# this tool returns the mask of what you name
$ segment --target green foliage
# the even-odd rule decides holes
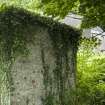
[[[84,17],[83,19],[82,26],[83,28],[99,26],[104,29],[105,25],[104,22],[105,24],[105,12],[104,14],[105,8],[104,9],[105,5],[105,1],[103,0],[94,0],[96,1],[92,0],[30,0],[32,1],[28,0],[2,0],[1,2],[0,0],[0,5],[2,6],[4,5],[11,6],[11,5],[20,7],[33,11],[40,13],[38,12],[42,12],[46,15],[49,15],[53,17],[63,18],[70,12],[74,12],[83,16]]]
[[[92,0],[80,0],[80,7],[79,8],[80,12],[84,17],[83,23],[82,27],[86,27],[85,28],[93,26],[94,27],[95,26],[99,26],[103,28],[104,28],[105,24],[104,25],[105,21],[105,17],[104,19],[105,15],[105,12],[104,14],[105,8],[104,9],[105,3],[105,1],[103,0],[94,0],[96,1]]]
[[[42,99],[43,103],[43,105],[54,105],[55,98],[53,94],[52,96],[52,93],[49,92],[49,94],[48,92],[45,99]]]
[[[17,54],[18,53],[22,53],[24,52],[22,51],[27,52],[26,50],[26,46],[27,42],[29,42],[30,39],[29,38],[31,37],[27,36],[29,34],[22,34],[26,31],[25,28],[29,26],[26,23],[26,27],[24,27],[24,23],[21,23],[22,19],[18,21],[16,20],[19,18],[16,18],[20,16],[18,15],[13,16],[11,9],[13,8],[5,10],[5,12],[2,11],[0,14],[0,38],[1,52],[4,57],[6,57],[5,59],[6,61],[10,60],[10,59],[15,57]],[[23,19],[26,17],[22,17]]]
[[[77,87],[78,105],[104,105],[105,103],[105,76],[104,78],[105,72],[105,57],[104,53],[98,53],[94,52],[94,42],[91,43],[92,40],[87,42],[91,42],[89,43],[87,43],[85,39],[84,41],[82,41],[78,54],[78,72],[77,76],[78,74]]]
[[[7,6],[12,6],[24,8],[32,11],[39,12],[39,9],[38,9],[40,2],[39,0],[0,0],[0,5],[2,6],[6,5]]]
[[[54,17],[58,17],[63,18],[70,12],[73,12],[79,14],[83,16],[82,28],[87,28],[92,27],[99,26],[104,29],[105,27],[105,12],[104,14],[105,8],[105,1],[103,0],[41,0],[42,10],[43,10],[45,14],[50,15]]]
[[[50,15],[54,17],[59,16],[57,17],[62,17],[63,18],[64,17],[72,10],[75,5],[76,7],[76,3],[74,3],[78,0],[41,0],[41,3],[43,11],[45,14]]]
[[[53,21],[53,19],[44,17],[42,17],[36,14],[36,15],[25,10],[20,8],[8,7],[3,7],[1,8],[0,17],[0,38],[1,42],[0,44],[1,48],[1,52],[3,51],[2,55],[3,54],[4,54],[11,58],[13,55],[13,57],[18,54],[15,53],[22,53],[27,52],[26,50],[27,44],[32,43],[34,38],[34,35],[29,36],[31,35],[28,32],[27,34],[27,30],[29,30],[34,31],[29,28],[32,26],[36,28],[38,26],[36,25],[43,27],[48,28],[48,32],[51,34],[51,33],[55,33],[51,35],[59,34],[61,34],[63,38],[64,37],[66,41],[73,40],[76,42],[76,39],[78,39],[80,35],[79,34],[79,30],[78,32],[75,28],[75,31],[70,27],[64,24],[62,24],[56,21]],[[52,37],[54,37],[53,35]],[[74,37],[75,36],[77,37]]]

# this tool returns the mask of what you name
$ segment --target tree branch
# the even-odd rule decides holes
[[[93,36],[91,37],[93,38],[99,36],[103,37],[104,36],[105,36],[105,35],[102,35],[104,32],[98,34],[94,33],[92,33],[97,35]]]

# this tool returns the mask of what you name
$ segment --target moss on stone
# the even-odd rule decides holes
[[[62,59],[66,59],[66,63],[67,65],[66,69],[67,69],[69,65],[68,61],[68,54],[67,54],[70,47],[74,50],[75,50],[74,53],[75,55],[79,44],[79,40],[81,33],[80,35],[80,30],[75,29],[63,23],[61,23],[57,21],[55,21],[51,18],[44,17],[26,10],[21,8],[17,8],[12,6],[10,7],[6,7],[0,10],[0,61],[6,63],[10,63],[10,67],[9,68],[11,67],[11,64],[13,64],[14,60],[19,54],[23,54],[27,55],[29,52],[28,47],[27,49],[27,44],[33,43],[34,39],[34,35],[32,34],[25,34],[26,32],[30,27],[30,26],[35,27],[35,30],[37,30],[37,26],[39,26],[47,29],[52,42],[55,53],[56,63],[56,70],[53,70],[53,72],[54,78],[58,87],[58,93],[56,93],[60,96],[58,96],[62,102],[59,103],[62,104],[63,104],[63,95],[65,91],[63,90],[65,89],[64,86],[65,81],[62,80],[64,80],[63,77],[64,76],[62,72],[63,71],[62,66]],[[50,77],[48,75],[50,74],[46,73],[49,70],[47,65],[45,65],[43,52],[42,53],[42,58],[44,71],[46,75],[42,75],[46,78],[44,78],[44,82],[48,81],[46,82],[49,82],[44,84],[47,89],[47,85],[51,84],[52,86],[52,83],[50,83],[52,81]],[[45,100],[45,105],[49,105],[49,101],[50,103],[52,100],[52,104],[50,105],[53,105],[53,96],[52,93],[49,93]],[[10,75],[10,68],[8,72],[9,77]],[[12,82],[11,78],[10,77],[10,86]]]
[[[28,28],[29,25],[36,26],[38,25],[39,26],[43,27],[48,28],[49,32],[51,35],[52,39],[54,39],[54,43],[56,43],[56,46],[59,47],[59,44],[65,43],[68,43],[73,41],[73,42],[77,47],[79,36],[80,38],[80,31],[64,24],[57,21],[55,21],[51,18],[49,18],[43,17],[37,14],[33,13],[30,12],[24,9],[20,8],[16,8],[12,6],[10,7],[6,7],[2,9],[1,8],[0,15],[0,41],[4,43],[0,43],[1,46],[4,45],[6,52],[8,51],[7,57],[8,56],[12,57],[11,56],[11,51],[13,54],[14,50],[13,52],[14,48],[16,53],[16,49],[17,50],[21,51],[20,50],[19,48],[23,49],[27,46],[23,46],[32,41],[29,41],[34,38],[32,37],[34,36],[27,36],[23,34],[24,30]],[[63,38],[64,40],[62,41],[61,39],[60,43],[58,43],[59,38],[58,38],[59,36]],[[21,52],[22,53],[23,53],[22,49]],[[30,37],[30,40],[29,39]]]

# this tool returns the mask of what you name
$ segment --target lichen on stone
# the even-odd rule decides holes
[[[71,50],[71,54],[70,61],[71,59],[74,63],[75,61],[77,48],[78,48],[80,36],[80,30],[75,29],[63,23],[61,23],[57,21],[55,21],[51,18],[44,17],[21,8],[17,8],[12,6],[10,7],[6,7],[0,10],[0,62],[2,62],[5,66],[6,64],[8,68],[2,70],[5,70],[7,72],[7,76],[11,86],[14,86],[11,76],[11,68],[13,64],[17,57],[21,55],[25,56],[29,56],[28,55],[30,52],[29,48],[27,46],[31,44],[35,45],[34,44],[35,40],[35,31],[37,31],[37,29],[41,27],[47,29],[51,42],[53,46],[54,53],[56,66],[54,70],[52,71],[53,79],[50,75],[49,70],[49,65],[47,65],[44,59],[45,59],[45,56],[42,48],[41,53],[41,54],[43,69],[43,82],[45,86],[46,94],[47,94],[45,98],[43,99],[44,105],[64,105],[65,103],[65,99],[64,101],[63,97],[68,90],[67,89],[68,87],[66,86],[67,80],[69,77],[69,68],[70,70],[69,63],[69,56],[68,54]],[[51,88],[54,87],[56,88],[56,97],[55,95],[55,91]],[[34,83],[34,80],[31,82]],[[24,77],[24,79],[28,79],[26,78]],[[76,64],[72,65],[75,66],[75,65]],[[30,28],[33,27],[35,28]]]

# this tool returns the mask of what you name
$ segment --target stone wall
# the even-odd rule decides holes
[[[49,35],[47,31],[47,29],[39,28],[35,34],[35,41],[34,45],[28,46],[29,50],[30,48],[30,53],[28,57],[24,57],[22,56],[18,57],[14,64],[13,65],[11,72],[12,76],[13,82],[14,91],[11,94],[11,104],[14,105],[42,105],[41,99],[44,94],[43,73],[42,75],[43,70],[42,55],[42,49],[46,60],[46,65],[47,63],[50,67],[50,71],[52,71],[54,67],[54,59],[53,50],[50,39]]]
[[[39,27],[38,27],[34,34],[35,34],[35,43],[32,45],[27,46],[29,49],[30,53],[27,57],[21,56],[18,57],[14,63],[11,72],[11,74],[13,82],[13,87],[12,85],[13,90],[11,93],[11,105],[56,105],[64,105],[65,103],[64,97],[66,92],[69,92],[70,88],[71,87],[76,84],[75,83],[74,76],[75,76],[74,71],[76,62],[72,62],[75,61],[75,53],[72,46],[71,45],[68,52],[61,47],[63,46],[61,43],[60,47],[61,46],[60,50],[59,50],[55,48],[54,47],[52,39],[49,34],[47,28]],[[58,40],[58,44],[60,40],[64,40],[62,39]]]
[[[76,81],[76,55],[78,46],[78,42],[80,35],[79,31],[68,26],[64,24],[62,24],[49,18],[43,17],[30,13],[30,12],[20,8],[9,7],[4,9],[0,12],[0,42],[1,40],[0,47],[0,63],[4,65],[1,69],[6,73],[7,78],[9,82],[10,94],[10,104],[13,105],[69,105],[71,102],[71,96],[70,92],[74,89],[75,89]]]

